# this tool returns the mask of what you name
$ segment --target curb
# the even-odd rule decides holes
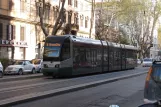
[[[35,78],[44,77],[42,73],[41,75],[30,75],[20,76],[20,77],[18,76],[14,77],[10,77],[6,78],[4,77],[0,79],[0,82],[4,82],[15,81],[20,80],[31,79]]]
[[[19,96],[14,97],[3,100],[0,100],[0,106],[5,106],[3,107],[17,105],[22,103],[29,102],[31,101],[40,99],[54,96],[63,94],[75,91],[81,90],[87,88],[95,87],[99,85],[102,85],[108,83],[114,82],[116,81],[125,79],[137,76],[142,75],[146,73],[147,73],[147,71],[145,72],[139,73],[127,75],[125,76],[116,77],[108,79],[101,80],[93,82],[77,85],[67,87],[63,88],[56,89],[42,92],[33,93],[25,95]]]

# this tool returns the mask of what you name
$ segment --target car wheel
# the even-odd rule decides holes
[[[0,71],[0,78],[4,77],[3,76],[3,72]]]
[[[23,70],[21,68],[18,72],[19,75],[23,75]]]
[[[32,69],[32,70],[33,75],[34,74],[36,73],[35,68]]]

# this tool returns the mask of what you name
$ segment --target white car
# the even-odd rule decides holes
[[[153,60],[152,58],[147,58],[143,59],[142,67],[143,66],[144,67],[148,67],[152,66]]]
[[[31,61],[33,65],[34,63],[35,67],[36,72],[41,72],[41,65],[43,61],[42,59],[34,59],[32,60]]]
[[[1,62],[0,63],[0,78],[4,77],[3,76],[3,66]]]
[[[137,64],[140,65],[141,64],[141,60],[139,59],[137,59]]]
[[[17,74],[22,75],[24,73],[31,72],[32,73],[36,73],[35,68],[35,66],[28,61],[26,60],[18,60],[12,65],[10,65],[5,69],[4,74]]]

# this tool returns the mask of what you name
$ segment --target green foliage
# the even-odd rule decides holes
[[[161,25],[158,29],[158,32],[161,32]]]
[[[128,39],[126,37],[122,37],[121,35],[119,42],[121,43],[119,44],[124,44],[129,45],[130,44]]]

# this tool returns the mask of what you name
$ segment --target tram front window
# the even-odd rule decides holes
[[[54,43],[46,43],[44,47],[44,51],[43,60],[46,61],[50,61],[53,60],[51,61],[55,60],[53,61],[59,60],[60,50],[61,49],[60,44],[56,43],[58,44]]]
[[[59,57],[60,47],[45,47],[44,52],[44,56],[51,57]]]

